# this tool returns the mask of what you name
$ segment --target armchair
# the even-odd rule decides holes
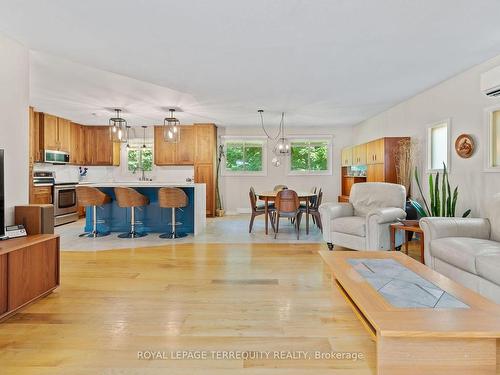
[[[323,229],[323,237],[331,251],[335,245],[357,250],[389,250],[390,243],[389,225],[400,219],[406,219],[405,205],[406,199],[406,189],[401,185],[388,183],[370,182],[354,184],[351,189],[349,203],[324,203],[319,208]],[[396,239],[396,247],[402,244],[402,236],[398,235]]]

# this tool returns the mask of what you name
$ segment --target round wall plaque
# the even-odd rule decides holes
[[[474,140],[471,135],[467,134],[462,134],[456,139],[455,144],[455,149],[458,155],[462,158],[470,158],[473,154],[475,150],[475,145]]]

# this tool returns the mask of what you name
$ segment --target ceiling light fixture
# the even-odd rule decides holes
[[[122,143],[128,143],[127,130],[127,121],[121,117],[120,118],[121,109],[115,109],[115,117],[109,118],[110,137],[113,142]]]
[[[143,143],[142,148],[144,149],[148,147],[146,144],[146,132],[147,126],[144,125],[142,126],[143,130]]]
[[[260,116],[262,129],[268,139],[277,141],[273,149],[275,156],[272,160],[273,165],[276,167],[280,167],[282,157],[289,155],[291,151],[291,146],[289,141],[285,135],[285,125],[284,118],[286,113],[282,112],[278,130],[277,135],[272,138],[266,130],[264,124],[263,114],[263,110],[259,108],[258,112]]]
[[[171,143],[178,143],[180,140],[180,128],[179,130],[180,123],[178,119],[174,116],[176,109],[169,109],[170,115],[164,119],[163,133],[165,141]]]

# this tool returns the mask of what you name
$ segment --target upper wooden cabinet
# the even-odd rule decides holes
[[[155,146],[154,149],[154,156],[155,164],[160,166],[173,165],[193,165],[195,161],[195,127],[191,125],[180,125],[180,141],[177,143],[165,142],[163,134],[163,126],[155,126],[154,139]]]
[[[178,165],[177,150],[178,147],[176,143],[168,142],[164,140],[164,126],[155,126],[154,133],[154,160],[155,164],[161,166],[174,165]],[[183,141],[182,132],[181,130],[181,136],[180,140]]]
[[[43,149],[41,149],[40,134],[40,113],[35,111],[33,107],[29,107],[29,163],[32,164],[36,162],[43,162]]]
[[[353,147],[353,158],[352,165],[366,165],[366,160],[367,156],[366,154],[367,146],[366,144],[362,144]]]
[[[366,152],[366,161],[368,165],[375,164],[384,163],[385,157],[385,138],[381,138],[367,143]]]
[[[351,166],[353,162],[353,147],[349,147],[342,149],[341,156],[342,161],[342,165],[343,167],[347,166]]]
[[[194,126],[180,126],[180,141],[177,145],[176,154],[177,164],[184,165],[193,165],[195,157],[195,130]]]
[[[85,128],[86,134],[85,138],[88,144],[88,152],[90,156],[91,165],[113,165],[118,166],[120,163],[120,143],[115,143],[110,139],[109,128],[108,126],[89,126]]]
[[[69,152],[71,147],[70,135],[71,129],[70,131],[71,122],[68,120],[44,113],[39,113],[40,135],[40,142],[42,150],[51,150]]]
[[[217,127],[213,124],[195,124],[195,136],[196,140],[195,153],[195,163],[201,163],[206,164],[211,163],[215,163],[217,142],[216,135]]]

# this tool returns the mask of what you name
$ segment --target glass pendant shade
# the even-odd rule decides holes
[[[115,109],[116,116],[109,119],[110,137],[113,142],[120,143],[128,143],[128,128],[127,121],[120,116],[121,109]]]
[[[165,141],[171,143],[178,143],[180,140],[180,123],[178,119],[174,117],[175,109],[170,109],[170,116],[164,119],[163,133]]]
[[[275,147],[274,152],[277,155],[286,155],[290,154],[291,149],[290,144],[290,142],[285,138],[283,137],[279,139]]]

